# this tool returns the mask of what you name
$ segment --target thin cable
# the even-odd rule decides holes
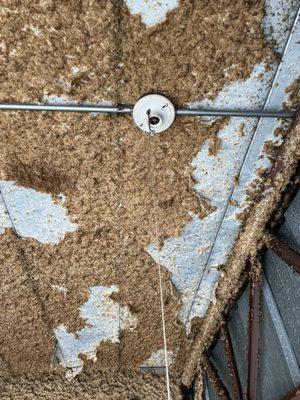
[[[165,369],[166,375],[167,397],[168,400],[171,400],[170,382],[169,373],[168,357],[167,342],[165,322],[164,300],[163,295],[162,279],[161,266],[158,258],[158,262],[156,262],[158,269],[159,282],[160,298],[161,312],[162,326],[164,347]],[[157,213],[157,206],[155,192],[154,167],[153,156],[151,156],[151,180],[152,194],[152,198],[154,213],[155,238],[157,249],[159,249],[159,233]],[[151,137],[155,136],[155,131],[152,130],[150,122],[151,110],[147,111],[149,131]],[[159,252],[158,257],[159,259]]]

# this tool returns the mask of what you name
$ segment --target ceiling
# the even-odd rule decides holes
[[[99,370],[121,368],[127,371],[165,371],[158,266],[162,267],[162,282],[169,363],[173,374],[180,373],[190,344],[191,329],[206,313],[209,306],[216,304],[215,290],[220,278],[228,272],[225,267],[242,229],[248,207],[252,205],[290,122],[269,118],[202,118],[178,117],[169,130],[151,138],[136,127],[130,117],[118,116],[13,112],[1,114],[0,197],[1,282],[0,301],[6,311],[0,318],[1,358],[14,374],[42,378],[56,371],[69,379],[80,375],[94,363]],[[134,104],[141,95],[151,92],[163,93],[181,107],[280,110],[295,93],[293,84],[299,76],[300,53],[297,46],[300,40],[297,2],[292,0],[238,1],[193,2],[173,1],[77,1],[65,3],[46,1],[13,3],[5,0],[1,18],[1,102],[44,102],[58,104]]]

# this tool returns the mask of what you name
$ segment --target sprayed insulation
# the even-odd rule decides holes
[[[161,250],[185,232],[189,238],[191,224],[196,223],[197,236],[192,229],[192,242],[188,241],[183,265],[193,262],[182,287],[171,265],[163,264],[163,286],[166,314],[168,345],[172,359],[173,374],[181,371],[188,344],[184,323],[187,315],[182,313],[186,288],[192,297],[196,288],[188,285],[192,272],[198,280],[196,239],[209,242],[202,222],[218,213],[224,197],[208,196],[201,186],[202,168],[210,170],[209,162],[219,159],[223,162],[222,153],[230,143],[229,134],[234,132],[238,151],[247,144],[256,123],[221,119],[208,123],[186,118],[178,119],[169,131],[152,139],[141,133],[128,117],[15,113],[1,115],[1,140],[3,144],[0,159],[2,187],[15,186],[12,205],[7,201],[0,205],[1,227],[5,232],[1,237],[1,304],[11,311],[2,315],[0,338],[2,361],[9,375],[28,375],[33,379],[52,375],[51,364],[63,377],[66,372],[63,367],[73,368],[76,362],[90,370],[92,380],[94,371],[121,368],[129,374],[140,367],[160,366],[162,342],[158,282],[155,249],[154,208],[152,186],[154,181]],[[226,90],[228,98],[250,86],[247,106],[255,107],[264,103],[276,66],[273,44],[265,40],[264,31],[275,22],[266,18],[272,14],[274,2],[268,2],[270,13],[265,17],[265,2],[232,1],[199,2],[183,1],[160,16],[161,23],[155,26],[142,15],[130,15],[142,10],[130,8],[134,2],[103,1],[63,3],[50,0],[33,4],[23,1],[17,6],[6,0],[1,16],[1,101],[32,101],[112,103],[134,103],[142,93],[157,91],[169,96],[179,106],[192,101],[216,105]],[[14,226],[18,233],[21,222],[27,228],[36,205],[18,220],[14,216],[16,192],[30,190],[53,199],[47,210],[62,203],[61,212],[67,223],[57,240],[42,240],[33,227],[35,235],[23,230],[19,240],[8,228]],[[84,352],[79,334],[95,326],[81,310],[89,304],[92,288],[100,288],[110,293],[112,319],[98,331],[98,345]],[[291,21],[283,14],[295,10],[295,4],[291,1],[276,18],[280,20],[281,34],[273,28],[269,36],[276,41],[277,51],[281,50]],[[63,340],[53,332],[62,332],[79,347],[73,364],[65,361]],[[120,326],[116,334],[102,336],[112,321]],[[120,310],[124,310],[135,324],[123,325]],[[234,180],[235,168],[228,172],[228,180]],[[246,99],[236,96],[237,105]]]

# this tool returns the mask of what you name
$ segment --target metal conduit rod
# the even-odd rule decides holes
[[[101,106],[79,105],[44,104],[7,103],[0,103],[0,111],[39,111],[62,112],[77,112],[96,113],[119,114],[132,114],[133,110],[132,106],[119,105],[114,107],[112,106]],[[249,110],[220,110],[188,109],[176,109],[176,115],[181,116],[192,116],[199,117],[203,116],[210,117],[217,116],[240,117],[250,117],[287,118],[293,118],[295,114],[295,111],[271,111]]]
[[[248,110],[211,110],[189,109],[178,109],[176,112],[177,115],[184,116],[217,116],[240,117],[254,117],[261,118],[259,117],[284,118],[291,118],[295,115],[295,111],[270,111]]]
[[[79,105],[72,105],[50,104],[35,104],[13,103],[2,103],[0,106],[0,111],[40,111],[63,112],[76,112],[97,113],[120,114],[131,114],[133,110],[133,107],[121,106],[112,107],[110,106],[101,106]]]

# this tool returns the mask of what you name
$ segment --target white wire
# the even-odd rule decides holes
[[[167,397],[168,400],[171,400],[170,382],[169,373],[168,357],[167,342],[165,322],[164,300],[163,296],[162,277],[159,252],[158,253],[158,262],[156,262],[158,269],[159,283],[160,295],[161,315],[162,323],[163,339],[164,347],[165,369],[166,375]],[[159,250],[159,233],[157,215],[157,208],[155,192],[154,171],[154,164],[152,160],[151,164],[152,186],[152,197],[154,209],[154,214],[155,236],[157,249]],[[150,112],[147,112],[150,135],[151,137],[155,133],[151,128],[149,118],[150,120]],[[153,158],[151,155],[151,161]]]

